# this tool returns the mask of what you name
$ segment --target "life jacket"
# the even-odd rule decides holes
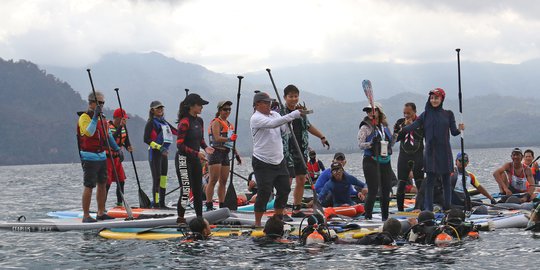
[[[392,149],[390,145],[390,143],[392,139],[392,135],[390,131],[386,126],[383,128],[384,132],[380,132],[382,131],[377,127],[375,127],[369,123],[368,124],[365,120],[360,124],[360,128],[364,125],[368,125],[373,131],[368,137],[367,135],[365,142],[371,142],[375,136],[380,136],[383,140],[388,142],[388,147],[387,151],[388,155],[386,157],[378,156],[378,160],[376,160],[380,163],[385,164],[390,162],[390,157],[392,153]],[[365,149],[364,152],[364,156],[371,157],[375,158],[374,153],[371,148],[369,149]]]
[[[316,175],[315,175],[317,172],[317,178],[321,169],[320,170],[319,161],[318,159],[315,159],[315,162],[313,163],[310,161],[307,162],[307,170],[310,175],[311,178],[314,179],[316,178]]]
[[[509,184],[516,192],[514,193],[522,193],[527,191],[529,185],[526,175],[525,170],[529,167],[523,164],[522,163],[523,168],[522,171],[522,175],[521,177],[516,175],[513,163],[512,166],[509,177]]]
[[[96,130],[92,136],[86,136],[81,134],[79,125],[77,122],[77,132],[78,144],[81,151],[96,153],[100,153],[106,150],[106,143],[108,132],[107,126],[108,126],[107,120],[102,116],[100,116],[96,128]],[[86,112],[78,113],[79,115],[86,114],[91,118],[93,117],[93,113],[91,110]],[[104,132],[103,127],[105,127],[105,131]]]
[[[120,137],[114,137],[115,133],[117,132],[117,128],[116,127],[113,123],[114,122],[110,121],[108,122],[109,126],[108,126],[111,133],[112,133],[115,140],[116,144],[120,147],[124,146],[127,138],[126,128],[122,128],[121,132]],[[117,157],[119,155],[116,153],[114,153],[113,157]],[[107,148],[106,151],[107,155],[109,155],[109,152]]]
[[[234,131],[234,126],[228,121],[223,120],[218,117],[215,117],[210,123],[208,129],[209,138],[210,146],[215,147],[225,147],[231,149],[233,145],[233,142],[217,142],[213,135],[212,130],[212,125],[214,121],[218,121],[220,124],[220,136],[223,137],[230,137]]]

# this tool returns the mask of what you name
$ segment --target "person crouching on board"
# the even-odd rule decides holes
[[[462,179],[464,171],[466,172],[466,187],[468,193],[469,191],[469,184],[486,197],[491,200],[491,204],[495,204],[497,203],[493,197],[479,182],[474,174],[467,171],[466,168],[469,163],[469,156],[465,152],[462,156],[461,152],[457,154],[455,162],[456,166],[450,176],[451,183],[453,188],[452,205],[460,206],[461,207],[465,205],[465,201],[466,197],[463,190],[463,186]],[[465,162],[462,165],[462,159]]]
[[[511,157],[512,161],[506,163],[495,171],[493,175],[499,186],[501,194],[505,195],[501,201],[504,202],[511,197],[516,196],[519,194],[524,193],[525,195],[519,199],[521,203],[531,201],[534,197],[535,185],[531,169],[526,165],[522,164],[523,154],[520,148],[514,148],[511,153]]]
[[[331,174],[332,172],[331,180],[326,183],[321,191],[318,195],[319,201],[320,199],[322,205],[331,205],[335,207],[342,206],[350,206],[354,204],[353,200],[351,199],[350,192],[351,187],[354,186],[358,187],[360,189],[364,189],[367,185],[354,177],[349,175],[345,175],[344,170],[340,162],[335,162],[331,164]],[[332,202],[327,202],[327,200],[332,200]]]
[[[77,126],[77,134],[79,150],[84,176],[84,187],[82,199],[83,216],[82,223],[96,222],[96,220],[90,216],[89,211],[93,189],[97,184],[96,198],[98,211],[97,212],[97,220],[101,220],[114,219],[105,213],[106,194],[107,172],[106,153],[107,145],[110,145],[114,152],[121,151],[116,143],[109,129],[105,117],[101,114],[105,99],[104,95],[101,92],[97,91],[88,95],[88,110],[78,114],[80,115]],[[104,141],[103,138],[107,138],[108,142]]]
[[[295,110],[288,114],[282,116],[278,113],[271,111],[271,105],[273,100],[266,92],[259,92],[254,95],[253,104],[255,110],[250,120],[250,127],[253,140],[253,150],[252,165],[258,187],[257,198],[255,205],[255,226],[261,226],[261,220],[273,189],[276,188],[275,209],[275,213],[282,216],[290,191],[289,178],[289,174],[284,156],[282,140],[282,133],[288,132],[286,124],[292,120],[300,118],[304,112],[301,110]]]
[[[203,106],[209,102],[201,98],[198,94],[192,93],[185,97],[179,106],[178,119],[177,152],[175,158],[175,165],[177,176],[181,185],[177,206],[177,212],[178,214],[177,223],[182,224],[186,222],[184,216],[185,212],[185,208],[189,203],[189,190],[191,189],[193,196],[193,202],[197,218],[202,216],[202,162],[207,161],[206,154],[210,154],[214,153],[214,148],[206,145],[204,138],[204,124],[202,119],[198,115],[202,113]]]
[[[122,196],[120,193],[124,194],[124,186],[126,177],[122,163],[124,159],[124,154],[120,151],[117,153],[111,153],[114,159],[114,163],[116,170],[117,180],[113,169],[113,165],[110,156],[111,154],[107,152],[108,157],[107,160],[107,165],[108,179],[106,189],[107,195],[112,184],[112,183],[116,183],[118,186],[116,190],[117,202],[116,206],[123,206]],[[125,110],[119,108],[114,111],[113,116],[113,120],[109,122],[109,128],[115,141],[120,148],[126,148],[128,152],[132,152],[132,147],[128,137],[127,136],[126,128],[125,127],[127,119],[129,118],[125,111]]]

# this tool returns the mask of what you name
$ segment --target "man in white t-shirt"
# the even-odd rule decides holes
[[[283,216],[283,211],[286,205],[290,191],[289,180],[289,174],[283,153],[282,136],[282,132],[287,132],[287,123],[302,116],[302,110],[296,110],[283,116],[271,110],[271,105],[273,100],[267,93],[259,92],[254,95],[253,104],[255,111],[250,120],[250,125],[253,141],[253,151],[252,164],[258,189],[257,198],[255,205],[255,226],[261,226],[261,220],[263,215],[266,210],[266,205],[270,198],[273,188],[277,189],[274,207],[275,213],[282,216],[285,221],[290,221],[290,217]]]

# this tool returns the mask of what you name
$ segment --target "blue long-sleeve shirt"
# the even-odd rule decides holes
[[[322,190],[319,194],[320,200],[324,200],[331,192],[333,200],[333,206],[340,206],[345,204],[352,205],[353,201],[351,200],[350,191],[353,185],[361,188],[365,188],[365,184],[353,176],[344,174],[342,180],[337,180],[333,178],[325,184]],[[357,193],[355,191],[355,196]]]
[[[332,176],[330,167],[321,173],[317,179],[316,183],[315,184],[315,192],[320,193],[325,185],[331,178]],[[353,186],[351,186],[350,191],[350,195],[352,195],[356,196],[358,192]],[[351,175],[346,172],[344,172],[344,177],[352,177],[358,181],[359,181],[357,178]],[[366,187],[364,183],[364,186],[361,187],[362,188]]]

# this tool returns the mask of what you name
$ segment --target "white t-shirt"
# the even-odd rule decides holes
[[[273,111],[270,112],[270,115],[266,115],[257,111],[253,114],[250,120],[250,124],[253,140],[253,156],[263,162],[275,165],[279,165],[282,161],[284,157],[283,153],[282,136],[282,132],[284,133],[288,132],[288,128],[284,124],[302,116],[299,110],[296,110],[283,116]]]

